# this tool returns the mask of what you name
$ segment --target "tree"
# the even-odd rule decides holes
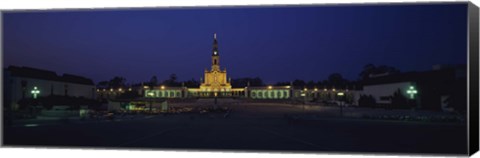
[[[153,87],[158,85],[158,80],[156,76],[152,76],[152,78],[150,80],[149,85]]]
[[[370,78],[371,75],[382,74],[395,74],[400,72],[401,71],[391,66],[384,65],[376,66],[372,64],[366,64],[363,69],[359,75],[360,77],[360,79],[365,80],[369,78]]]
[[[116,88],[125,87],[126,78],[117,76],[115,77],[109,81],[109,88]]]
[[[199,82],[192,78],[191,80],[185,81],[185,86],[189,88],[195,88],[200,86],[200,83]]]
[[[258,77],[254,77],[256,78],[242,78],[232,79],[231,82],[232,87],[247,87],[249,82],[250,86],[265,86],[262,79]]]
[[[250,86],[265,86],[265,85],[262,79],[258,77],[256,77],[250,80]]]
[[[278,82],[273,85],[275,86],[289,86],[290,84],[290,82]]]
[[[331,85],[332,85],[336,87],[342,87],[345,83],[345,79],[343,79],[342,75],[338,73],[334,73],[330,75],[329,74],[328,81]]]
[[[307,82],[306,85],[306,86],[311,88],[316,87],[316,83],[312,80],[311,80]]]
[[[173,74],[170,75],[170,79],[169,80],[173,83],[177,81],[177,75],[173,73]]]
[[[409,107],[408,100],[408,98],[407,98],[402,94],[400,89],[398,89],[398,90],[394,92],[393,96],[391,98],[391,106],[394,108],[405,108]]]
[[[26,95],[26,89],[28,82],[24,80],[21,81],[22,93],[22,99],[24,99]]]
[[[359,75],[362,80],[368,79],[370,74],[374,74],[372,73],[374,72],[376,68],[375,65],[371,64],[368,64],[364,66],[363,69]]]
[[[293,81],[293,86],[302,87],[304,87],[306,85],[305,81],[297,79]]]
[[[173,73],[173,74],[170,75],[169,79],[165,80],[164,82],[163,80],[163,84],[169,86],[181,86],[181,83],[177,82],[177,75]]]
[[[97,85],[98,88],[105,88],[103,89],[109,88],[109,81],[100,81]]]

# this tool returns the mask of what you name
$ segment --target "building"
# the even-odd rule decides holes
[[[218,44],[216,36],[216,34],[214,34],[214,39],[212,53],[212,57],[211,55],[212,61],[211,70],[205,70],[204,74],[204,79],[201,84],[200,87],[200,91],[203,92],[207,92],[206,95],[213,93],[215,96],[219,94],[225,95],[227,91],[229,93],[232,87],[230,83],[230,80],[227,81],[227,74],[226,69],[222,70],[221,71],[220,64],[220,57],[218,49]]]
[[[218,48],[218,42],[216,33],[215,32],[213,42],[213,47],[211,57],[211,69],[209,70],[205,69],[204,73],[204,77],[201,81],[200,88],[188,88],[182,85],[181,87],[168,87],[163,85],[156,87],[146,87],[145,90],[144,97],[151,98],[180,98],[203,97],[241,97],[245,96],[245,88],[232,88],[230,81],[230,79],[227,79],[227,73],[226,69],[221,70],[220,63],[220,54]]]
[[[246,98],[256,100],[295,100],[306,101],[329,100],[338,100],[337,93],[345,94],[346,96],[353,97],[353,90],[349,91],[348,89],[323,89],[300,87],[294,87],[292,84],[284,86],[250,86],[248,83],[247,86],[234,88],[231,84],[231,80],[227,78],[227,73],[226,69],[221,70],[220,63],[220,55],[218,45],[217,34],[214,34],[212,54],[211,55],[211,70],[204,70],[204,77],[200,84],[199,88],[188,88],[184,86],[176,87],[168,87],[164,85],[153,87],[145,86],[142,93],[144,98],[168,98],[173,99],[211,97],[225,97]],[[100,90],[100,92],[107,91],[104,93],[116,93],[114,89],[109,92],[107,90]]]
[[[386,107],[392,106],[394,103],[393,99],[395,93],[398,93],[411,102],[417,108],[436,110],[451,110],[452,106],[447,105],[450,104],[456,104],[453,107],[457,107],[457,111],[462,105],[466,107],[466,103],[458,102],[459,101],[466,101],[466,94],[461,94],[466,92],[466,73],[464,65],[455,66],[435,65],[432,70],[421,72],[412,72],[393,74],[369,78],[363,82],[363,90],[360,95],[373,97],[378,105],[382,105]],[[457,98],[465,95],[465,98]]]
[[[56,96],[66,96],[90,99],[95,99],[96,94],[94,82],[90,79],[84,77],[68,74],[64,74],[60,76],[55,73],[56,72],[44,70],[26,67],[9,66],[4,72],[4,106],[10,106],[14,110],[19,109],[18,101],[22,99],[31,98],[43,97],[55,95]]]

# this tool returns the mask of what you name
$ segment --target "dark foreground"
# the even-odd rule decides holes
[[[186,114],[165,116],[158,115],[144,119],[77,123],[51,125],[41,125],[34,127],[7,127],[4,131],[4,145],[9,146],[75,147],[110,148],[168,149],[182,149],[193,150],[204,149],[208,150],[273,151],[330,152],[370,152],[395,153],[446,154],[463,154],[467,152],[466,125],[460,124],[425,123],[416,122],[382,121],[337,118],[333,117],[305,122],[299,121],[291,122],[284,118],[284,114],[291,113],[300,113],[302,109],[285,106],[236,105],[233,111],[226,119],[223,114]]]

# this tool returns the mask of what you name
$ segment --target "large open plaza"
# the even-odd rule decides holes
[[[324,151],[331,152],[341,151],[354,152],[416,153],[429,153],[456,154],[465,152],[467,139],[464,134],[466,130],[464,123],[447,123],[412,121],[394,121],[361,119],[345,116],[341,117],[338,108],[319,105],[295,105],[279,103],[251,103],[227,99],[218,101],[218,108],[230,107],[228,112],[208,112],[202,113],[196,112],[165,115],[143,115],[134,117],[126,116],[119,116],[111,120],[87,120],[67,123],[60,121],[52,121],[48,124],[23,124],[10,127],[5,129],[5,145],[14,146],[71,147],[94,148],[118,148],[155,149],[216,150],[246,151],[251,150],[289,152],[303,151],[312,152]],[[171,105],[180,107],[197,106],[205,106],[214,107],[213,99],[203,99],[189,104]],[[307,121],[287,119],[286,115],[302,115],[314,114],[318,115],[317,119]],[[348,115],[348,108],[344,114]]]

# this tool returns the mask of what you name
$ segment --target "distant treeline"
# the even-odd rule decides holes
[[[313,81],[314,80],[306,81],[298,79],[292,81],[288,81],[278,82],[271,85],[276,86],[283,86],[292,85],[296,87],[300,87],[311,88],[315,87],[320,88],[331,88],[346,89],[344,88],[354,89],[359,86],[362,80],[368,79],[370,76],[380,74],[390,74],[399,73],[400,71],[393,67],[384,65],[378,66],[371,64],[367,64],[359,74],[359,78],[356,80],[350,80],[346,79],[339,73],[332,73],[327,79],[323,80]],[[102,81],[98,82],[97,87],[100,88],[115,88],[133,87],[140,86],[158,86],[162,85],[175,87],[184,86],[191,88],[198,87],[200,86],[200,81],[193,79],[188,80],[184,81],[178,81],[177,75],[174,73],[169,76],[168,79],[161,81],[160,82],[156,76],[152,76],[150,80],[148,81],[137,83],[127,83],[126,78],[120,76],[116,76],[109,80]],[[267,86],[260,77],[246,77],[244,78],[240,78],[232,79],[231,82],[232,87],[240,88],[248,86]]]

